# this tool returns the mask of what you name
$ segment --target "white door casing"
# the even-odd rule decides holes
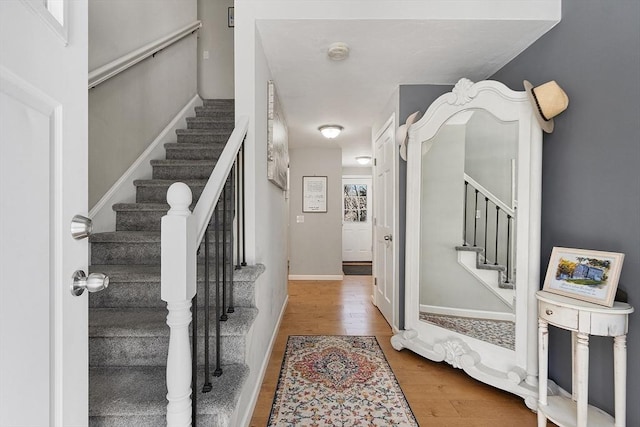
[[[374,139],[374,164],[373,168],[374,180],[374,193],[373,197],[374,211],[374,259],[373,268],[375,280],[374,285],[374,302],[386,319],[390,326],[395,327],[396,299],[396,245],[394,237],[395,224],[396,172],[397,151],[395,145],[395,118],[391,117]]]
[[[343,261],[372,261],[372,243],[371,198],[372,180],[371,176],[343,176],[342,213],[343,211],[342,234]],[[364,196],[360,195],[356,196],[359,200],[359,204],[358,209],[351,209],[345,206],[346,190],[346,186],[353,188],[364,189]],[[357,216],[359,218],[351,218]]]
[[[75,298],[70,292],[73,271],[80,269],[86,271],[88,259],[88,241],[74,241],[70,233],[71,218],[76,214],[87,214],[87,0],[49,2],[63,25],[47,10],[44,1],[28,0],[2,0],[0,4],[0,349],[0,426],[86,426],[88,422],[88,371],[87,294]]]

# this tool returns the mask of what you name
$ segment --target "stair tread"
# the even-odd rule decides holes
[[[162,211],[167,212],[170,206],[166,203],[133,203],[117,203],[112,206],[113,211]]]
[[[91,308],[89,316],[89,337],[148,337],[169,336],[169,329],[166,323],[167,312],[166,308]],[[238,336],[246,334],[257,315],[258,309],[247,307],[236,307],[235,312],[228,316],[228,320],[221,323],[221,336]],[[199,310],[199,321],[203,318],[202,310]],[[215,328],[211,328],[211,335],[215,335]],[[212,320],[215,309],[211,307]],[[204,334],[201,329],[200,335]]]
[[[236,120],[232,117],[225,117],[205,116],[197,116],[193,117],[189,117],[185,120],[188,122],[213,122],[217,123],[234,124]]]
[[[216,143],[216,142],[199,143],[195,142],[185,142],[179,143],[176,142],[172,143],[164,143],[165,150],[166,148],[173,149],[178,149],[182,150],[195,149],[218,150],[221,152],[224,148],[225,143],[223,142]]]
[[[89,417],[126,416],[165,415],[167,402],[166,397],[166,366],[137,366],[133,367],[89,367]],[[213,389],[208,393],[198,393],[198,414],[219,414],[229,416],[232,412],[243,385],[248,375],[248,366],[240,364],[222,365],[223,376],[211,378]],[[203,378],[203,374],[197,377]]]
[[[134,185],[157,186],[169,186],[176,182],[182,182],[190,186],[204,186],[208,180],[205,179],[140,179],[134,181]]]
[[[111,282],[143,282],[151,280],[160,280],[161,265],[140,265],[132,264],[130,265],[90,265],[90,272],[100,272],[108,275]],[[254,281],[265,271],[265,267],[261,264],[244,266],[240,269],[234,269],[233,278],[233,282],[243,282]],[[203,272],[198,270],[198,276],[203,278]],[[211,269],[211,275],[214,275],[214,269]]]
[[[454,248],[458,251],[465,251],[481,253],[484,252],[484,249],[480,247],[474,246],[457,246]]]
[[[115,231],[111,232],[104,232],[92,234],[90,238],[91,243],[100,242],[104,243],[107,242],[139,243],[155,243],[161,241],[160,231]]]
[[[150,163],[153,166],[200,166],[215,166],[216,161],[212,160],[184,159],[158,159],[156,160],[151,160]]]
[[[188,134],[209,135],[216,135],[231,134],[231,130],[225,129],[210,129],[189,128],[185,129],[177,129],[175,133],[179,135],[182,134]]]

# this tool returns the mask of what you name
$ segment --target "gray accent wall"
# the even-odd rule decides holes
[[[186,37],[89,91],[89,207],[93,207],[187,103],[197,94],[197,43],[195,34]],[[160,2],[153,0],[119,1],[93,0],[89,2],[89,71],[93,70],[130,52],[169,34],[197,20],[196,0],[168,0]]]
[[[290,266],[289,275],[323,276],[342,275],[342,156],[342,151],[338,146],[327,148],[306,148],[290,149]],[[327,176],[327,213],[312,212],[302,212],[302,184],[303,176]],[[304,222],[297,222],[297,216],[304,216]]]
[[[198,32],[198,92],[202,98],[221,98],[225,99],[234,98],[234,27],[228,27],[228,8],[234,6],[234,0],[197,0],[198,12],[198,17],[202,22],[202,27]],[[205,52],[209,54],[205,59]]]
[[[627,426],[640,426],[640,346],[640,121],[640,2],[633,0],[604,1],[598,0],[563,0],[562,21],[553,29],[491,78],[503,82],[513,89],[522,91],[522,80],[527,79],[535,86],[555,79],[568,94],[570,101],[568,109],[555,119],[555,132],[544,135],[542,214],[541,278],[545,273],[552,247],[561,246],[626,253],[619,288],[627,291],[629,303],[637,309],[630,317],[628,339],[627,406]],[[614,408],[612,343],[610,339],[592,338],[590,344],[589,402],[611,413]],[[571,362],[570,333],[550,327],[550,377],[568,391],[571,387]]]

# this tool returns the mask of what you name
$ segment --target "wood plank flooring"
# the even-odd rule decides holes
[[[251,427],[263,427],[267,424],[288,336],[293,335],[375,335],[379,342],[420,425],[430,427],[518,427],[537,426],[536,415],[526,407],[521,398],[486,385],[467,376],[464,372],[445,363],[435,363],[421,357],[408,350],[397,352],[391,347],[390,339],[392,332],[384,318],[370,301],[372,276],[345,276],[344,281],[289,281],[289,300],[271,356],[251,422]]]

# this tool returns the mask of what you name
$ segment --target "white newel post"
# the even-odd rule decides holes
[[[193,242],[195,235],[192,217],[189,209],[192,199],[192,192],[185,183],[173,183],[167,193],[167,201],[170,206],[168,213],[162,218],[161,231],[161,299],[167,302],[167,324],[170,329],[169,347],[167,361],[167,427],[191,426],[191,349],[189,335],[189,328],[192,318],[191,309],[191,301],[196,291],[196,251]]]

